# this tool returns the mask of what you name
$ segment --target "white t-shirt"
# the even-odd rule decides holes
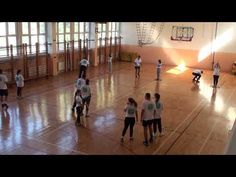
[[[80,65],[86,66],[86,68],[89,64],[89,61],[87,59],[83,59],[80,61]]]
[[[135,64],[135,66],[140,67],[140,66],[142,62],[141,58],[138,59],[137,57],[134,62]]]
[[[144,110],[143,120],[150,120],[154,119],[154,111],[156,110],[156,106],[154,102],[153,101],[145,100],[142,105],[142,110]]]
[[[19,75],[16,74],[15,78],[17,87],[24,87],[24,78],[22,74],[17,74]]]
[[[125,106],[125,117],[135,117],[137,109],[134,105],[128,104]]]
[[[0,75],[0,89],[4,89],[3,90],[7,89],[6,81],[7,83],[8,81],[8,80],[6,76],[7,75],[1,74]]]
[[[86,82],[83,78],[79,78],[77,81],[76,86],[78,91],[79,90],[80,90],[82,86],[86,84]]]
[[[82,100],[81,96],[76,96],[76,107],[81,107],[82,105]]]
[[[196,70],[193,71],[193,73],[200,74],[201,76],[201,70],[196,69]]]
[[[163,105],[161,101],[159,100],[160,101],[156,102],[156,110],[155,119],[161,118],[161,114],[163,109]]]
[[[158,62],[157,64],[157,68],[160,69],[161,69],[162,65],[163,64]]]
[[[83,85],[81,88],[81,94],[83,99],[89,97],[87,96],[91,96],[91,90],[89,85]]]
[[[109,57],[108,62],[112,62],[112,57]]]
[[[220,68],[218,67],[214,67],[213,75],[215,75],[219,76],[220,74]]]

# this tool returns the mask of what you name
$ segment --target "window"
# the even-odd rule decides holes
[[[80,38],[82,41],[82,46],[81,46],[83,49],[83,44],[84,40],[89,39],[89,23],[87,22],[75,22],[74,25],[74,36],[75,46],[73,47],[78,48],[78,42]]]
[[[39,52],[41,52],[45,51],[46,32],[46,23],[44,22],[22,22],[22,44],[26,43],[28,45],[27,50],[28,50],[27,52],[31,54],[36,52],[36,43],[39,43]]]
[[[16,55],[17,53],[16,47],[14,47],[15,46],[17,45],[16,34],[16,23],[14,22],[0,22],[0,57],[9,57],[10,55],[10,49],[6,47],[10,47],[10,45],[13,45],[13,50],[13,55]]]
[[[118,22],[109,22],[108,25],[109,26],[108,29],[109,29],[108,34],[109,40],[111,36],[112,38],[112,44],[116,43],[115,42],[115,37],[119,37],[120,32],[119,28],[120,29],[119,27],[120,23]],[[109,41],[110,43],[110,40]]]
[[[98,46],[100,46],[100,38],[102,38],[102,46],[106,45],[105,44],[106,30],[106,23],[99,23],[98,26],[98,37],[99,43],[98,41]]]
[[[58,48],[56,49],[60,50],[64,50],[64,41],[69,42],[67,41],[71,41],[71,23],[69,22],[58,22],[57,25],[57,36]]]

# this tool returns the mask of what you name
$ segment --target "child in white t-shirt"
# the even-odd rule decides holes
[[[79,125],[81,125],[80,119],[82,111],[83,104],[82,101],[81,90],[77,90],[75,96],[76,108],[76,112],[77,116],[76,123],[77,127]]]
[[[149,128],[150,138],[149,140],[151,144],[153,141],[153,136],[152,127],[153,121],[156,111],[156,107],[155,103],[151,100],[151,96],[150,93],[146,93],[145,96],[145,100],[142,105],[141,118],[142,124],[144,128],[144,138],[145,140],[143,142],[144,145],[148,146],[148,142],[147,127]]]
[[[155,79],[160,81],[162,79],[160,77],[162,64],[161,60],[159,58],[157,65],[156,69],[157,67],[157,79]]]
[[[7,104],[8,90],[7,84],[8,80],[6,75],[4,74],[3,73],[2,69],[0,69],[0,95],[2,107],[4,110],[4,107],[7,111],[8,106]],[[3,97],[5,97],[4,101],[3,98]]]
[[[86,84],[81,87],[81,91],[82,101],[83,102],[82,111],[84,108],[84,104],[86,107],[86,115],[84,116],[89,117],[88,113],[89,109],[89,108],[91,97],[91,90],[89,84],[89,79],[86,79]]]
[[[78,78],[76,82],[76,93],[77,91],[77,90],[81,90],[82,86],[85,85],[86,81],[85,83],[86,75],[83,75],[82,78]],[[76,94],[74,97],[74,100],[72,108],[72,112],[74,112],[74,108],[76,107],[76,103],[75,98]]]
[[[121,143],[125,142],[124,141],[124,137],[126,132],[129,126],[130,128],[130,141],[134,140],[133,139],[133,129],[135,122],[135,118],[138,123],[138,121],[137,104],[135,100],[132,98],[128,98],[128,103],[126,105],[124,110],[125,114],[125,118],[124,123],[125,125],[123,131],[122,130]]]
[[[15,77],[17,89],[17,97],[18,99],[22,99],[22,90],[24,86],[24,78],[22,74],[21,75],[21,70],[18,70],[16,76]]]
[[[140,69],[142,61],[140,56],[138,56],[135,60],[134,62],[135,66],[135,74],[136,78],[139,77],[140,77]]]
[[[109,73],[112,73],[112,57],[110,53],[109,56],[108,60],[109,66]]]
[[[214,67],[213,74],[213,87],[216,88],[218,83],[219,75],[220,77],[220,66],[218,62],[217,62]]]
[[[157,126],[158,124],[158,129],[160,133],[160,136],[163,136],[162,131],[161,116],[162,118],[161,114],[163,110],[163,105],[161,101],[160,100],[160,94],[156,93],[155,94],[155,99],[156,109],[156,113],[154,117],[153,126],[153,136],[155,137],[157,134]]]

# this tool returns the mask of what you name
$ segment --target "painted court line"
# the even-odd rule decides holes
[[[171,131],[171,133],[161,145],[151,154],[154,155],[162,148],[162,147],[170,138],[171,137],[172,137],[179,127],[180,127],[192,116],[193,112],[199,108],[204,101],[203,99],[200,103],[199,101],[199,103],[186,117],[174,130],[172,133]]]

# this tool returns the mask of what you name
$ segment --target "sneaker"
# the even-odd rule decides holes
[[[149,146],[148,142],[146,141],[147,140],[143,141],[143,143],[145,146]]]
[[[152,136],[149,140],[150,144],[151,143],[153,142],[153,138]]]
[[[89,115],[87,115],[84,117],[89,117]]]
[[[121,137],[120,142],[123,143],[124,143],[124,141],[123,137]]]
[[[75,124],[77,126],[81,125],[82,124],[78,121],[76,121]]]
[[[130,141],[133,141],[135,139],[132,137],[130,137]]]

